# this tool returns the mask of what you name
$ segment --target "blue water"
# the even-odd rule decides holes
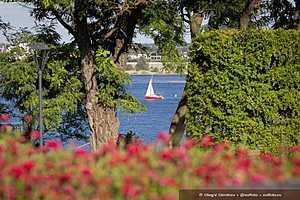
[[[126,113],[118,112],[118,115],[120,123],[120,133],[125,133],[129,131],[133,131],[138,136],[146,143],[149,143],[154,141],[158,132],[161,131],[168,131],[170,124],[171,119],[176,109],[182,94],[185,83],[185,77],[176,75],[157,75],[153,76],[153,87],[156,94],[160,94],[166,98],[163,100],[144,100],[144,96],[146,92],[149,80],[150,80],[151,76],[143,75],[135,75],[131,76],[132,84],[127,87],[128,91],[129,92],[136,97],[146,106],[147,110],[146,112],[130,114],[131,113]],[[20,124],[22,114],[13,106],[13,102],[6,102],[0,95],[0,102],[10,105],[11,115],[10,124]],[[49,137],[59,139],[59,136],[55,135],[49,135]],[[87,142],[84,141],[78,141],[78,146]]]
[[[120,121],[120,133],[125,133],[131,130],[132,131],[147,143],[154,141],[158,132],[161,131],[168,131],[170,124],[171,119],[177,107],[179,101],[181,97],[183,91],[185,78],[184,76],[170,75],[157,75],[153,76],[153,87],[156,94],[160,94],[166,98],[163,100],[144,100],[144,96],[151,76],[140,75],[132,76],[132,84],[128,87],[128,91],[135,96],[146,106],[147,110],[146,112],[130,114],[131,113],[117,113]]]

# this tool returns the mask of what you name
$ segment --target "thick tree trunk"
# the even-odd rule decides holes
[[[75,12],[74,18],[76,34],[76,39],[80,53],[81,57],[81,63],[82,73],[85,89],[86,96],[85,97],[85,105],[88,118],[89,126],[92,132],[91,137],[91,147],[93,152],[98,148],[100,144],[106,143],[111,140],[117,141],[119,124],[116,115],[116,109],[112,109],[103,107],[98,101],[97,94],[98,96],[98,85],[96,77],[96,65],[90,38],[88,32],[87,19],[79,14],[83,9]],[[74,2],[81,5],[79,6],[75,6],[75,8],[81,8],[83,2],[79,0]]]
[[[169,130],[169,133],[171,137],[170,142],[170,147],[175,147],[180,145],[180,142],[184,133],[185,129],[185,116],[188,110],[187,101],[186,90],[185,92],[186,88],[185,86],[182,97],[179,103],[174,115],[173,116]],[[194,11],[190,18],[190,29],[192,40],[194,39],[197,34],[200,30],[202,22],[204,18],[204,12],[199,12],[199,9],[198,12]]]
[[[116,110],[109,108],[105,108],[99,104],[97,96],[98,94],[98,87],[96,77],[96,68],[94,58],[92,54],[92,50],[87,47],[86,43],[80,43],[79,48],[82,53],[82,59],[81,63],[82,67],[82,73],[84,81],[86,94],[85,103],[88,118],[89,126],[92,132],[91,137],[91,147],[94,152],[99,146],[101,144],[109,142],[111,140],[117,141],[119,124],[116,115]]]
[[[242,14],[240,18],[240,29],[247,29],[249,27],[252,15],[255,9],[257,9],[259,7],[260,3],[261,0],[248,0],[248,1],[245,8],[243,13]]]

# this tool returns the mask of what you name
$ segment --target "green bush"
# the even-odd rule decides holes
[[[220,140],[227,139],[237,144],[242,144],[264,150],[273,150],[280,144],[288,145],[299,144],[300,138],[300,30],[251,30],[243,31],[227,29],[229,30],[213,31],[199,34],[191,47],[191,62],[187,79],[187,90],[189,111],[186,120],[188,134],[192,136],[198,136],[206,132],[213,134]]]

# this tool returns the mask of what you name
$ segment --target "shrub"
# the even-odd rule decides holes
[[[251,147],[266,150],[274,150],[279,144],[290,145],[299,144],[300,138],[300,30],[252,30],[242,31],[230,30],[212,31],[199,34],[191,47],[191,62],[187,79],[187,91],[189,112],[186,118],[186,124],[189,135],[198,136],[205,132],[213,134],[219,140],[227,139],[237,144],[245,144]]]
[[[21,144],[14,139],[4,137],[0,132],[0,199],[103,199],[121,199],[160,200],[166,199],[173,200],[177,199],[179,189],[186,188],[197,188],[215,186],[240,186],[246,184],[261,184],[271,182],[282,182],[292,178],[300,178],[300,146],[289,149],[290,155],[278,157],[271,154],[256,152],[241,148],[234,149],[228,142],[215,144],[211,136],[205,135],[201,141],[188,141],[180,147],[175,149],[169,149],[167,145],[169,137],[162,133],[158,134],[158,146],[136,143],[128,145],[127,149],[120,149],[113,143],[103,145],[97,152],[89,153],[79,149],[63,150],[60,143],[56,141],[48,141],[42,149]]]

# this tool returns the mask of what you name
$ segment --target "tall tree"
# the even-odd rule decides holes
[[[84,103],[90,128],[92,133],[91,142],[93,151],[102,143],[106,143],[110,140],[116,140],[118,135],[118,128],[119,124],[116,115],[116,101],[108,105],[103,101],[103,92],[99,90],[104,90],[103,81],[108,81],[100,74],[104,66],[100,63],[96,61],[96,54],[97,50],[100,46],[110,52],[110,56],[118,66],[122,53],[126,52],[128,46],[131,42],[134,35],[134,31],[139,20],[142,19],[142,12],[150,2],[149,0],[131,0],[127,1],[109,0],[103,0],[99,1],[93,0],[43,0],[39,1],[31,0],[11,0],[3,2],[21,2],[33,7],[33,15],[38,20],[43,20],[48,19],[57,20],[73,37],[79,51],[81,71],[85,92],[85,99]],[[114,68],[113,64],[108,60],[107,53],[102,53],[98,51],[98,61],[102,55],[105,62],[109,67]],[[117,90],[110,98],[119,98]]]

